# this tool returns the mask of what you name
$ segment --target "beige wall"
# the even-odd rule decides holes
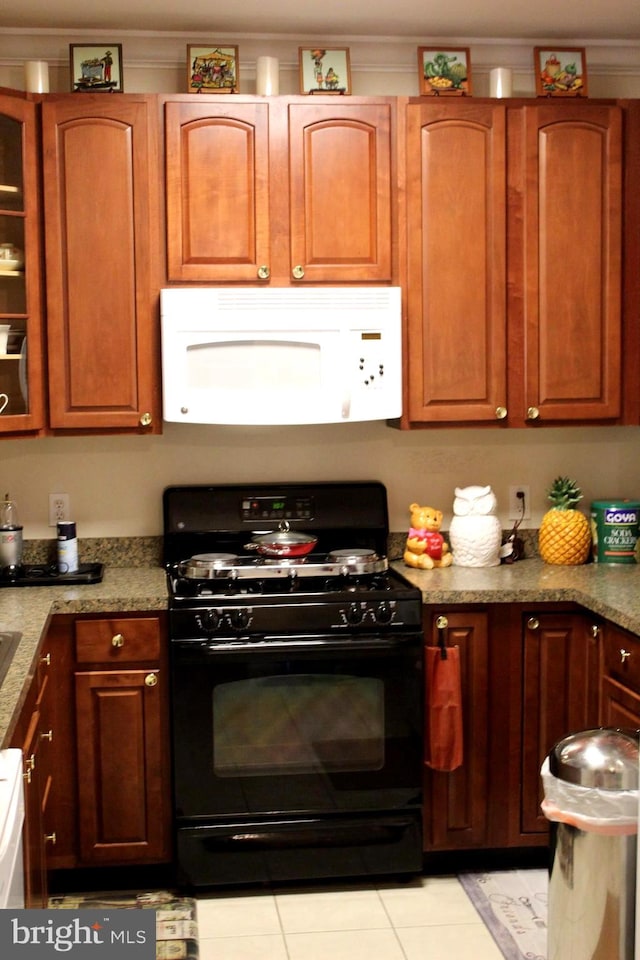
[[[505,527],[508,485],[522,483],[531,486],[533,517],[524,526],[536,527],[545,508],[545,488],[558,473],[568,473],[582,485],[587,506],[592,498],[640,497],[640,428],[559,428],[527,430],[482,429],[399,432],[382,423],[282,428],[204,427],[168,424],[162,437],[84,438],[0,441],[0,493],[7,491],[18,500],[27,539],[54,536],[47,524],[48,492],[68,492],[80,537],[158,535],[161,531],[161,491],[166,484],[331,479],[379,479],[388,486],[392,530],[404,530],[408,524],[407,506],[413,499],[442,508],[449,526],[454,486],[478,483],[493,485]],[[23,88],[23,60],[46,59],[51,63],[51,91],[68,89],[68,43],[109,40],[123,43],[125,91],[132,92],[179,92],[184,90],[186,46],[212,37],[153,35],[69,35],[17,32],[0,35],[0,85]],[[426,35],[411,41],[334,38],[337,45],[351,48],[353,93],[417,94],[417,46],[430,42]],[[640,44],[601,43],[587,47],[590,95],[640,97]],[[470,45],[475,95],[488,94],[488,70],[497,64],[514,68],[516,95],[533,95],[533,39],[519,44],[458,39],[454,45]],[[278,56],[281,64],[280,92],[298,92],[297,49],[318,39],[215,37],[239,45],[241,92],[255,91],[255,58],[261,54]]]

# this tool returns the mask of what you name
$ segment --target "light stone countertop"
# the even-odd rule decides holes
[[[424,571],[407,567],[402,561],[395,561],[390,565],[421,590],[425,604],[481,603],[536,603],[573,602],[635,633],[640,634],[640,564],[588,564],[581,566],[551,566],[538,559],[524,559],[510,565],[480,568],[450,567]]]
[[[5,747],[37,665],[41,640],[51,617],[56,614],[111,613],[167,609],[167,591],[165,570],[160,567],[105,567],[103,582],[93,585],[0,588],[0,632],[13,631],[21,633],[20,642],[0,689],[0,744]]]
[[[640,565],[589,565],[578,567],[549,566],[537,559],[525,559],[510,565],[488,568],[451,567],[429,571],[420,571],[406,567],[402,561],[395,561],[390,565],[421,590],[426,604],[573,602],[640,635]],[[38,587],[0,588],[0,631],[17,631],[23,635],[0,690],[0,743],[5,746],[37,664],[41,641],[51,616],[58,614],[101,614],[161,610],[167,607],[166,571],[161,567],[122,567],[106,566],[103,581],[94,585]]]

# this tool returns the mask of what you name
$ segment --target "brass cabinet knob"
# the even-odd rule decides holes
[[[305,273],[304,269],[302,265],[295,265],[292,270],[292,274],[295,279],[301,279],[304,277]]]
[[[527,410],[527,420],[536,420],[540,418],[540,413],[539,408],[534,406],[530,406]]]
[[[153,687],[157,685],[158,681],[158,676],[154,673],[149,673],[145,678],[145,685],[149,687]]]
[[[597,639],[600,633],[600,628],[598,624],[592,624],[591,629],[592,638]]]
[[[52,845],[56,845],[57,841],[56,833],[52,831],[52,833],[44,835],[44,839],[46,843],[50,843]]]
[[[112,647],[116,648],[120,648],[124,646],[125,639],[122,634],[117,634],[112,637],[111,643]]]
[[[439,629],[446,629],[448,626],[448,621],[447,616],[441,615],[436,618],[436,627]]]
[[[46,666],[50,666],[51,662],[51,657],[50,653],[48,653],[40,657],[40,662],[41,664]]]
[[[139,421],[141,426],[146,427],[152,425],[152,415],[148,412],[144,412],[140,417]]]
[[[620,649],[619,654],[620,652],[620,660],[621,664],[624,664],[627,660],[627,659],[631,658],[631,652],[624,649]]]
[[[47,740],[48,742],[52,742],[53,738],[53,733],[51,728],[50,730],[49,730],[45,732],[41,732],[40,737],[41,740]]]
[[[496,419],[503,420],[507,418],[508,412],[507,408],[503,406],[497,406],[495,413]]]
[[[527,629],[534,631],[538,630],[540,625],[539,620],[535,617],[530,617],[527,621]]]
[[[258,278],[264,280],[269,279],[270,275],[270,268],[266,265],[261,265],[258,267],[257,274]]]

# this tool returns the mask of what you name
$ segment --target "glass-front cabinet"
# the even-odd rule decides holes
[[[29,433],[41,431],[43,424],[42,370],[43,366],[39,218],[39,184],[36,133],[36,104],[19,95],[0,94],[0,433]]]

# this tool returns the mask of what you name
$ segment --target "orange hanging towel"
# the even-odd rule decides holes
[[[425,754],[425,762],[431,769],[447,772],[453,771],[463,764],[463,736],[460,663],[459,648],[445,646],[443,642],[440,646],[430,646],[426,647]]]

